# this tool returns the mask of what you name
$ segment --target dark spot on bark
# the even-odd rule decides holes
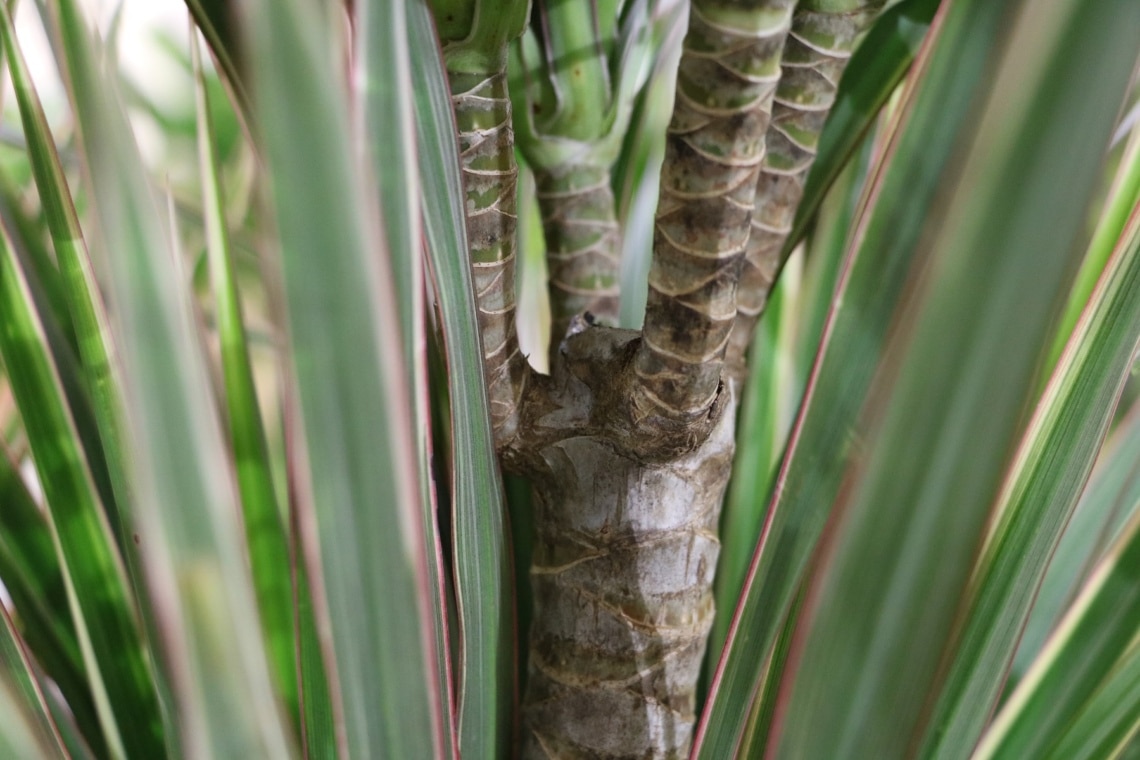
[[[134,544],[139,545],[140,543],[140,539],[138,534],[134,532],[133,536]]]

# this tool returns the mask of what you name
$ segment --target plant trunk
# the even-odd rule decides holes
[[[779,74],[779,62],[790,20],[793,0],[767,0],[755,4],[693,2],[678,72],[674,109],[668,131],[657,214],[642,344],[637,359],[639,382],[631,389],[643,414],[683,420],[701,416],[719,393],[725,351],[736,316],[737,282],[749,237],[756,184],[765,151],[764,142]]]
[[[704,442],[685,453],[656,462],[628,448],[629,397],[618,390],[630,370],[639,340],[633,332],[588,326],[565,342],[553,377],[537,383],[547,404],[524,420],[524,436],[537,444],[513,453],[514,463],[531,477],[537,498],[534,551],[531,573],[535,607],[530,639],[529,677],[523,715],[522,758],[680,758],[687,754],[695,723],[695,689],[713,616],[712,583],[720,545],[717,530],[721,501],[732,463],[734,406],[718,403],[706,428],[695,434]]]
[[[545,449],[541,455],[550,467],[549,476],[536,484],[539,497],[534,561],[530,572],[536,604],[531,644],[523,758],[677,758],[687,755],[695,720],[695,688],[713,618],[712,582],[719,549],[717,523],[733,450],[731,414],[725,414],[710,440],[690,454],[664,465],[649,465],[616,453],[608,440],[590,437],[572,438]]]
[[[582,312],[613,318],[617,305],[617,229],[607,171],[575,163],[535,172],[549,255],[553,318],[550,378],[531,373],[518,350],[513,324],[514,163],[505,78],[452,74],[451,85],[461,133],[469,229],[496,440],[505,466],[531,479],[537,496],[532,582],[534,601],[527,690],[523,706],[523,758],[679,758],[688,755],[696,718],[696,686],[714,613],[712,583],[719,551],[718,525],[721,502],[732,468],[735,402],[725,360],[742,375],[744,347],[763,304],[837,80],[854,40],[881,0],[804,0],[792,24],[793,0],[694,0],[678,76],[676,105],[669,129],[643,334],[591,325]],[[760,228],[752,226],[754,195],[763,205]],[[795,40],[784,57],[783,84],[780,63],[789,27]],[[747,248],[752,261],[737,292]]]
[[[533,479],[539,503],[531,575],[535,604],[530,643],[529,681],[523,708],[523,758],[679,758],[688,755],[695,723],[696,686],[714,613],[712,586],[719,550],[719,512],[732,464],[735,403],[721,377],[725,348],[736,317],[735,286],[750,230],[751,213],[783,44],[790,22],[792,0],[767,0],[759,8],[694,2],[678,76],[676,105],[669,128],[643,335],[570,322],[569,337],[558,344],[550,382],[534,383],[524,403],[520,433],[525,445],[503,457]]]

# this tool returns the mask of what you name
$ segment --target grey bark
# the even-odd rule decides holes
[[[534,482],[538,505],[532,578],[535,600],[527,693],[523,713],[523,758],[678,758],[687,754],[695,724],[695,688],[713,615],[712,582],[720,546],[717,534],[720,505],[732,463],[734,409],[726,395],[719,398],[690,439],[700,442],[684,451],[660,457],[650,457],[621,382],[632,376],[632,361],[640,340],[635,332],[589,326],[563,343],[552,378],[537,378],[525,405],[520,437],[532,443],[507,452],[508,460]]]

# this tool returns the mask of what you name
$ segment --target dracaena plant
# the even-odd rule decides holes
[[[13,22],[14,2],[0,2],[0,43],[10,87],[0,178],[0,757],[707,758],[1095,758],[1137,755],[1140,720],[1140,413],[1130,377],[1140,336],[1140,144],[1136,100],[1140,6],[1132,0],[335,0],[186,0],[192,32],[183,53],[193,114],[166,114],[118,76],[114,46],[71,0],[36,2],[67,94],[68,119],[50,128]],[[158,166],[141,160],[128,113],[156,116],[170,153]]]

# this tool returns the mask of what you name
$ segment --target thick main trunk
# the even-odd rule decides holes
[[[678,76],[676,103],[667,141],[644,331],[641,336],[571,323],[571,337],[557,346],[553,377],[524,402],[519,438],[529,445],[504,455],[532,478],[539,496],[532,578],[535,606],[530,645],[529,683],[523,709],[525,758],[679,758],[688,754],[695,722],[695,689],[713,616],[712,584],[719,548],[717,533],[720,504],[732,465],[733,409],[721,378],[724,353],[736,315],[735,285],[750,229],[752,205],[793,0],[765,0],[759,4],[694,2]]]
[[[734,407],[725,393],[714,403],[707,418],[684,428],[682,437],[640,424],[626,388],[634,379],[634,361],[641,340],[634,332],[587,325],[579,318],[571,327],[571,335],[559,348],[552,377],[535,378],[523,408],[519,445],[503,454],[508,465],[530,477],[537,495],[536,532],[531,576],[535,607],[530,639],[529,681],[523,707],[523,758],[671,758],[687,754],[695,721],[695,688],[713,615],[712,584],[719,548],[717,525],[722,495],[732,464]]]
[[[713,615],[712,582],[719,549],[717,529],[721,501],[733,457],[732,408],[728,408],[703,446],[666,464],[646,464],[620,452],[602,436],[571,437],[544,448],[538,453],[549,471],[535,482],[539,501],[534,557],[531,574],[536,606],[530,644],[529,688],[524,709],[523,758],[678,758],[687,755],[694,727],[695,688]]]
[[[531,478],[539,498],[532,571],[535,611],[530,638],[529,681],[523,707],[523,758],[678,758],[688,754],[695,722],[695,688],[713,615],[712,582],[719,550],[717,517],[732,465],[734,406],[730,380],[743,374],[744,347],[778,264],[778,254],[844,61],[859,30],[882,0],[803,0],[777,95],[784,45],[795,1],[789,0],[694,0],[678,76],[676,105],[669,129],[643,334],[587,325],[578,312],[616,306],[615,259],[607,253],[616,236],[606,173],[577,165],[535,166],[551,265],[556,330],[552,348],[553,376],[541,379],[526,370],[513,335],[511,290],[514,170],[502,79],[451,76],[463,150],[469,225],[496,438],[505,465]],[[759,191],[761,224],[753,225],[753,203]],[[738,304],[737,282],[747,253],[748,260]],[[774,99],[777,118],[768,129]],[[730,376],[722,372],[727,349]]]

